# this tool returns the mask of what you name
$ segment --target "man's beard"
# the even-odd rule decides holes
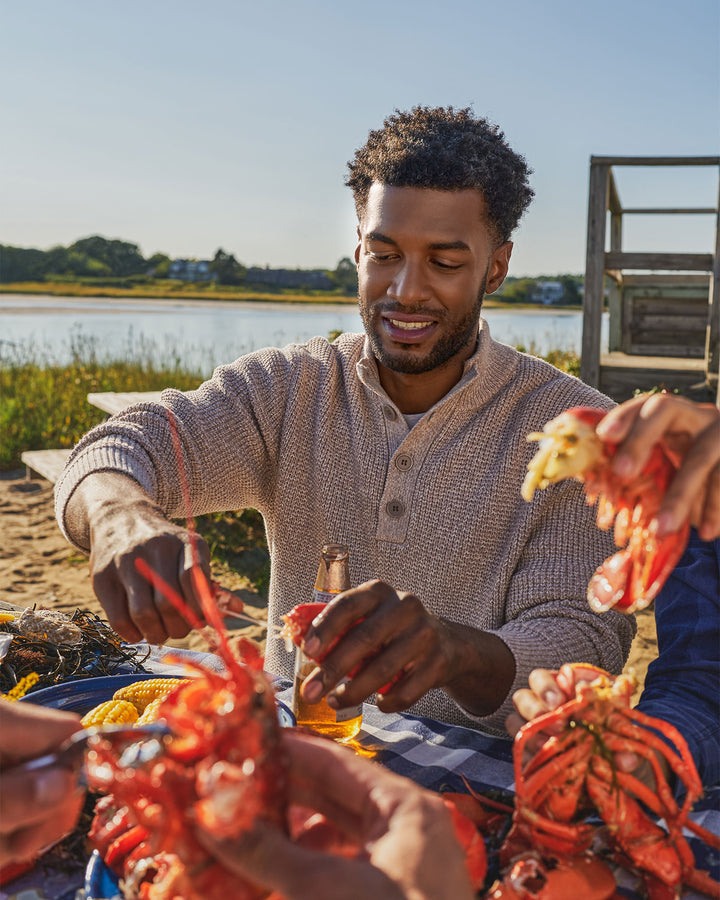
[[[487,274],[483,278],[479,293],[473,306],[452,332],[447,333],[440,339],[427,356],[415,357],[410,350],[397,351],[387,350],[383,345],[379,335],[380,313],[397,312],[401,310],[406,313],[416,314],[425,312],[423,304],[411,308],[406,306],[398,307],[388,304],[367,309],[359,301],[359,310],[374,355],[378,362],[391,371],[406,374],[419,374],[431,371],[444,365],[459,353],[477,333],[487,278]],[[444,309],[438,321],[440,325],[447,321],[448,313]],[[377,325],[373,328],[373,316],[375,312]]]

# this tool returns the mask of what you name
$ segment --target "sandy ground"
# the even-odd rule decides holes
[[[94,595],[89,578],[87,558],[73,549],[61,535],[54,518],[52,485],[44,479],[26,481],[24,470],[0,472],[0,600],[22,607],[36,605],[71,612],[78,607],[103,615],[101,605]],[[638,615],[638,633],[633,644],[626,669],[631,668],[638,680],[635,701],[640,695],[648,664],[658,655],[654,615],[649,609]],[[242,629],[244,634],[262,643],[265,637],[263,624],[266,620],[266,610],[259,602],[259,598],[248,591],[239,591],[245,603],[245,612],[259,623]],[[205,650],[207,645],[200,633],[191,633],[185,640],[169,642],[174,646]],[[236,587],[224,578],[223,583],[233,591]],[[237,620],[226,624],[237,629]]]

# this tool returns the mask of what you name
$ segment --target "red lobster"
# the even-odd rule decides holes
[[[225,669],[221,674],[190,662],[199,675],[175,687],[161,704],[158,717],[166,721],[172,731],[159,756],[127,766],[114,747],[100,738],[93,739],[87,766],[90,788],[112,793],[98,804],[91,837],[109,866],[124,878],[126,896],[136,896],[148,900],[181,896],[187,900],[223,900],[230,896],[247,900],[265,897],[267,892],[240,881],[210,857],[194,836],[198,825],[217,838],[237,837],[262,818],[287,831],[287,773],[272,685],[262,671],[262,658],[253,643],[240,639],[241,663],[233,654],[208,587],[198,587],[205,616],[216,628]],[[138,567],[189,617],[192,613],[140,560]],[[195,628],[204,624],[194,620]]]
[[[634,684],[624,675],[614,678],[597,667],[582,665],[568,667],[594,677],[594,681],[576,684],[575,696],[559,707],[526,724],[515,737],[514,752],[516,803],[512,829],[500,853],[506,864],[518,853],[534,847],[546,857],[563,860],[588,850],[598,830],[584,819],[593,812],[603,820],[607,836],[621,863],[640,871],[651,899],[675,898],[683,884],[714,897],[720,897],[720,885],[705,872],[695,869],[693,854],[682,831],[688,828],[714,847],[720,848],[720,839],[688,819],[693,804],[702,794],[702,786],[684,740],[672,725],[628,707]],[[614,753],[629,751],[650,763],[657,787],[652,791],[634,776],[617,770],[612,763]],[[563,731],[548,739],[526,766],[522,764],[526,743],[539,733],[560,722]],[[684,801],[678,804],[664,774],[660,758],[686,790]],[[655,823],[645,810],[666,821],[667,831]],[[566,683],[576,683],[571,670],[564,673]]]
[[[531,501],[535,490],[570,477],[582,480],[589,504],[598,499],[597,525],[606,531],[614,522],[615,543],[622,548],[602,564],[593,575],[588,588],[588,600],[594,611],[601,612],[613,607],[627,613],[646,608],[658,593],[685,550],[689,535],[689,523],[685,523],[677,532],[659,539],[654,532],[653,523],[663,496],[677,470],[676,463],[661,442],[654,446],[649,459],[639,476],[629,480],[622,479],[610,467],[618,444],[600,441],[594,430],[606,413],[601,409],[576,407],[568,410],[546,424],[542,433],[531,433],[526,440],[540,440],[540,448],[531,461],[521,490],[524,500]]]

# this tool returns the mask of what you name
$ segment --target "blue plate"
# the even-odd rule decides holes
[[[80,679],[67,682],[39,690],[24,696],[20,700],[73,712],[83,715],[96,706],[110,699],[118,689],[142,680],[164,677],[155,673],[136,673]],[[280,701],[276,700],[280,724],[284,727],[293,727],[296,723],[295,717],[289,708]]]
[[[114,900],[122,897],[120,890],[117,876],[106,866],[97,850],[94,850],[89,860],[85,874],[84,890],[86,900]]]
[[[33,692],[22,697],[21,700],[32,703],[73,712],[82,715],[101,703],[111,699],[116,690],[138,681],[161,677],[153,673],[134,673],[72,680]]]

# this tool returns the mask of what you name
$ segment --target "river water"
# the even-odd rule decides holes
[[[71,358],[74,348],[91,346],[99,358],[149,356],[159,359],[181,358],[187,365],[209,375],[216,364],[232,360],[245,353],[264,347],[304,341],[316,335],[328,336],[331,331],[362,331],[362,323],[355,306],[336,304],[299,304],[256,302],[221,302],[55,297],[0,294],[0,358],[13,351],[63,364]],[[576,311],[540,308],[531,310],[486,309],[484,314],[496,339],[541,355],[555,349],[581,351],[582,314]],[[603,346],[607,345],[607,319],[603,323]]]

